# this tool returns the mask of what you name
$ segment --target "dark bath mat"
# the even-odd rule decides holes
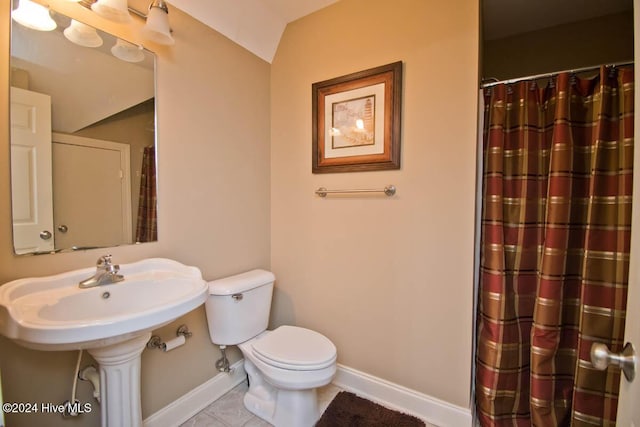
[[[425,423],[416,417],[395,411],[387,408],[349,392],[341,391],[336,396],[329,405],[317,423],[315,427],[424,427]]]

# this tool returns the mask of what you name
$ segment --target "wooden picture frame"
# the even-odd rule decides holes
[[[400,61],[393,63],[312,84],[312,173],[351,172],[396,169],[400,169],[401,117],[401,106],[403,63]]]

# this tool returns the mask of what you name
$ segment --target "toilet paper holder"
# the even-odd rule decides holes
[[[165,342],[157,335],[153,335],[147,343],[146,346],[149,349],[160,349],[165,352],[173,349],[184,344],[186,340],[186,338],[190,338],[192,335],[192,331],[191,333],[186,325],[181,325],[176,331],[176,338],[174,338]]]

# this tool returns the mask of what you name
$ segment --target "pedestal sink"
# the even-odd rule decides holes
[[[169,259],[154,258],[119,266],[124,279],[118,283],[80,289],[77,283],[95,274],[95,267],[77,270],[51,276],[15,280],[0,287],[0,333],[25,347],[46,351],[87,349],[100,365],[102,426],[142,426],[140,403],[140,356],[153,330],[174,320],[204,303],[207,293],[207,286],[198,268],[187,266]]]

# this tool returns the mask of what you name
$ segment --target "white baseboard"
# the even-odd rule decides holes
[[[232,372],[228,374],[219,374],[189,392],[163,408],[144,419],[143,424],[146,427],[174,427],[183,423],[192,417],[229,391],[239,384],[246,378],[246,374],[244,370],[243,358],[231,366]]]
[[[389,407],[418,417],[431,424],[441,427],[472,427],[472,415],[470,409],[457,406],[343,365],[338,364],[336,376],[333,382],[338,387]],[[232,365],[232,373],[217,375],[148,417],[143,422],[144,427],[172,427],[182,424],[239,384],[245,379],[246,375],[243,364],[244,358]]]
[[[333,382],[338,387],[396,410],[416,416],[431,424],[441,427],[472,427],[472,416],[471,409],[460,407],[404,387],[343,365],[338,364],[337,374]]]

